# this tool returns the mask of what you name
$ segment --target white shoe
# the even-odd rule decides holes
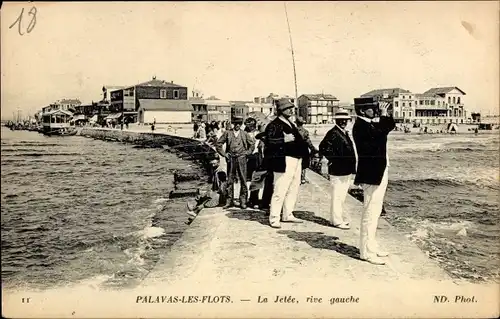
[[[303,223],[303,220],[297,218],[292,215],[293,216],[289,216],[287,219],[283,219],[282,222],[300,223]]]
[[[281,228],[281,225],[278,223],[272,223],[269,225],[273,228]]]
[[[383,251],[379,251],[376,253],[378,257],[387,257],[389,256],[389,252]]]
[[[350,229],[349,223],[344,223],[346,222],[339,224],[335,225],[333,224],[332,223],[333,227],[341,229],[346,230]]]
[[[385,261],[377,257],[372,257],[368,258],[360,258],[361,260],[366,261],[373,264],[378,265],[384,265],[385,263]]]

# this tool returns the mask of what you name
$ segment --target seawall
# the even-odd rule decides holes
[[[77,135],[102,140],[133,144],[141,147],[162,148],[177,155],[182,159],[193,161],[203,167],[208,175],[211,176],[211,161],[220,158],[213,148],[206,143],[182,136],[164,133],[146,132],[100,128],[89,128],[85,127],[78,131]]]

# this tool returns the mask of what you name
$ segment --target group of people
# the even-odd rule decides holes
[[[347,111],[340,109],[336,114],[334,127],[327,132],[317,150],[310,140],[308,131],[303,127],[304,121],[299,117],[292,121],[294,105],[287,99],[279,99],[276,109],[277,117],[264,127],[257,127],[255,119],[247,119],[244,130],[240,129],[243,123],[242,119],[235,119],[233,128],[225,131],[217,140],[215,144],[217,152],[227,161],[227,200],[225,208],[234,207],[234,184],[239,180],[240,187],[239,204],[243,210],[249,206],[268,210],[270,227],[281,228],[281,222],[301,223],[303,221],[293,215],[301,183],[306,183],[305,170],[308,166],[311,156],[325,157],[328,161],[328,172],[330,176],[331,186],[330,221],[332,226],[344,230],[350,228],[349,217],[343,207],[350,185],[354,184],[362,187],[364,195],[364,210],[361,217],[360,240],[360,258],[371,263],[381,265],[385,263],[382,257],[389,255],[378,247],[375,235],[388,182],[388,173],[389,161],[387,153],[387,135],[396,127],[388,102],[367,103],[366,105],[358,105],[358,115],[354,123],[351,136],[346,128],[351,117]],[[248,181],[256,178],[257,172],[264,172],[263,195],[259,202],[259,189],[249,189]]]
[[[234,183],[238,181],[240,185],[239,206],[244,209],[248,207],[268,210],[271,215],[275,213],[276,208],[272,205],[274,197],[279,196],[285,196],[276,190],[282,190],[281,183],[290,177],[280,178],[280,173],[284,173],[284,168],[276,169],[276,165],[285,166],[276,162],[276,158],[283,152],[275,142],[276,136],[283,128],[275,126],[281,122],[273,121],[266,125],[253,118],[248,118],[243,122],[243,118],[237,117],[233,119],[233,128],[224,132],[216,142],[216,150],[226,160],[228,181],[228,200],[224,208],[236,206],[233,196],[234,192]],[[290,120],[289,134],[304,142],[303,144],[298,143],[299,148],[304,147],[296,151],[296,157],[304,160],[297,165],[298,173],[298,184],[307,182],[305,172],[308,167],[310,156],[317,156],[318,151],[309,139],[309,133],[303,126],[304,122],[302,118],[298,117],[293,124]],[[282,103],[278,104],[278,110],[285,108],[285,113],[289,113],[291,102],[287,105]],[[287,140],[287,148],[294,146]],[[259,199],[260,188],[263,188],[261,199]]]
[[[230,121],[216,121],[214,120],[210,122],[200,121],[202,122],[195,122],[193,126],[194,138],[200,140],[205,141],[213,146],[217,140],[225,130],[232,128]]]

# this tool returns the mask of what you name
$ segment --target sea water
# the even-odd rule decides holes
[[[187,218],[184,200],[170,201],[167,194],[173,189],[173,170],[192,165],[161,149],[137,149],[132,145],[108,142],[76,136],[58,137],[48,137],[35,132],[11,131],[2,126],[1,137],[1,194],[2,286],[6,288],[13,287],[46,288],[81,283],[86,283],[105,288],[136,286],[154,266],[165,250],[176,241],[185,229]]]

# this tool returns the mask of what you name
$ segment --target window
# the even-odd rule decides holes
[[[412,117],[412,112],[410,110],[409,115],[409,117]]]
[[[401,113],[403,114],[403,118],[405,118],[405,114],[406,115],[404,111]]]
[[[406,99],[406,96],[403,96],[403,99]]]
[[[179,90],[175,90],[173,91],[174,95],[174,99],[179,99]]]
[[[412,102],[409,102],[409,107],[411,107],[412,106]]]
[[[396,100],[395,105],[397,108],[399,105],[398,106],[399,102],[397,101]],[[396,117],[397,117],[397,116],[396,115]]]
[[[161,89],[160,92],[160,98],[162,99],[166,99],[167,97],[167,91],[165,89]]]
[[[424,103],[424,101],[422,100],[418,101],[421,102],[418,104],[423,105]]]
[[[461,104],[461,100],[460,97],[457,97],[457,104]]]
[[[440,102],[439,100],[437,105],[440,106]]]
[[[395,111],[395,118],[398,118],[399,114],[398,115],[398,111]],[[397,103],[397,102],[396,101],[396,103]]]
[[[451,104],[451,97],[448,97],[448,104]]]

